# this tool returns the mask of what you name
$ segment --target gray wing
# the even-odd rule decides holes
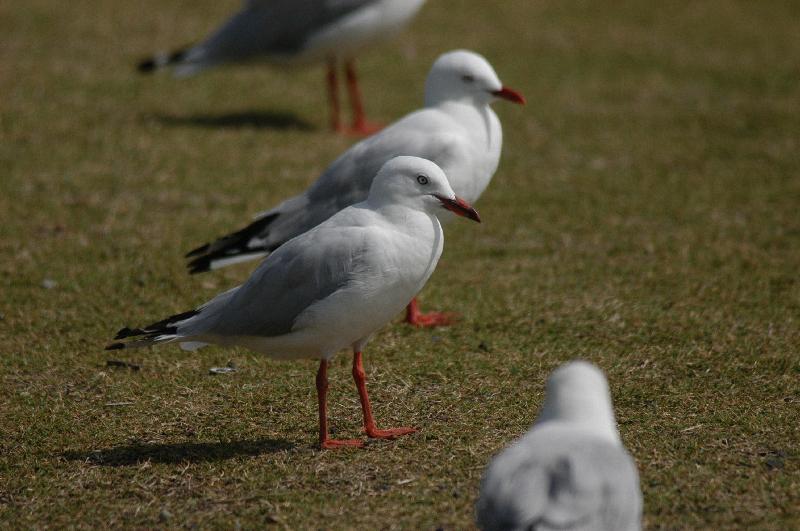
[[[600,439],[571,438],[533,432],[495,458],[485,474],[477,507],[478,525],[485,530],[602,530],[615,531],[638,530],[641,525],[641,495],[637,470],[632,457],[622,448]]]
[[[275,337],[290,332],[297,317],[312,304],[325,298],[348,284],[353,274],[360,266],[369,247],[369,240],[366,229],[359,227],[332,227],[324,226],[290,241],[278,249],[262,262],[246,283],[235,290],[222,295],[200,310],[200,318],[195,321],[193,330],[180,330],[181,333],[200,335]]]
[[[244,7],[204,41],[190,50],[183,61],[184,65],[195,63],[205,66],[227,62],[239,62],[248,60],[263,54],[289,55],[302,49],[309,38],[318,31],[340,18],[378,0],[249,0]]]
[[[349,149],[330,165],[327,169],[303,195],[292,199],[265,214],[278,213],[278,217],[269,225],[269,237],[265,239],[272,244],[289,239],[314,227],[340,210],[366,199],[374,177],[385,162],[396,156],[411,155],[428,159],[436,163],[446,171],[459,154],[463,140],[448,131],[449,119],[432,110],[422,110],[411,114],[380,133],[364,140]]]
[[[188,252],[190,272],[198,273],[240,261],[259,257],[274,250],[287,241],[313,228],[348,206],[366,199],[374,177],[384,163],[395,156],[412,155],[432,160],[446,172],[460,160],[464,160],[467,147],[463,137],[451,131],[459,130],[449,117],[435,110],[423,109],[407,116],[381,132],[356,144],[335,160],[308,190],[259,215],[253,222],[239,230]]]

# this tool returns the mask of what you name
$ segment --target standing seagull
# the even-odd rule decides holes
[[[331,108],[331,125],[335,131],[343,131],[340,116],[337,73],[338,63],[343,62],[353,115],[352,132],[366,135],[377,129],[366,122],[353,59],[359,51],[392,36],[405,26],[421,7],[425,0],[247,0],[241,9],[216,31],[199,44],[167,54],[159,54],[140,63],[138,68],[142,72],[149,72],[162,67],[174,67],[176,76],[187,76],[216,65],[262,60],[277,64],[298,64],[326,61],[329,104]]]
[[[333,440],[328,438],[326,397],[328,362],[338,350],[353,347],[353,372],[360,398],[366,435],[375,438],[392,438],[413,432],[413,428],[378,429],[372,416],[362,361],[362,349],[372,334],[395,316],[424,285],[434,270],[443,249],[443,233],[438,217],[444,209],[479,222],[479,215],[471,206],[454,194],[443,171],[432,162],[414,157],[398,157],[386,163],[375,178],[366,200],[343,210],[315,228],[287,242],[266,259],[244,284],[221,294],[195,310],[178,314],[140,329],[122,328],[114,339],[135,338],[129,342],[110,344],[107,349],[138,347],[177,341],[184,348],[191,350],[212,343],[223,345],[240,345],[275,358],[316,358],[321,360],[316,381],[318,395],[321,447],[361,446],[361,440]]]
[[[289,239],[312,228],[342,209],[365,198],[377,170],[388,160],[397,155],[412,155],[432,160],[444,170],[457,194],[472,204],[478,199],[489,183],[498,165],[502,146],[502,131],[500,123],[490,104],[499,97],[523,105],[524,99],[518,92],[503,86],[493,68],[482,56],[469,51],[457,50],[442,55],[435,61],[426,80],[424,108],[406,116],[377,134],[358,143],[343,154],[304,192],[259,215],[249,226],[188,252],[190,273],[198,273],[261,257],[277,248]],[[407,312],[407,322],[420,326],[448,325],[451,320],[447,314],[435,313],[424,315],[419,312],[416,301],[412,301]]]
[[[545,403],[532,429],[518,441],[494,458],[483,477],[477,509],[478,525],[485,530],[594,530],[623,531],[638,530],[641,526],[642,499],[635,462],[622,445],[617,429],[607,382],[602,372],[589,362],[575,361],[562,366],[552,373],[547,382]]]

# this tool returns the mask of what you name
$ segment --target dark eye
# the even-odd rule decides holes
[[[417,180],[419,184],[423,185],[427,185],[429,182],[428,176],[422,175],[421,174],[417,176]]]
[[[462,75],[461,79],[465,82],[469,83],[473,83],[475,81],[475,77],[471,75],[467,74],[463,75]]]

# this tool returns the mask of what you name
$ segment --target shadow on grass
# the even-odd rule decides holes
[[[167,444],[149,443],[135,444],[91,451],[69,451],[62,454],[65,459],[83,461],[94,464],[106,466],[128,466],[148,462],[172,464],[194,462],[220,461],[242,456],[252,456],[292,449],[296,446],[288,441],[273,439],[262,439],[251,441],[241,441]]]
[[[146,116],[168,126],[189,126],[211,128],[258,128],[283,130],[294,129],[306,131],[314,130],[315,126],[294,114],[290,112],[274,111],[245,111],[223,114],[198,114],[186,116],[179,116],[158,114]]]

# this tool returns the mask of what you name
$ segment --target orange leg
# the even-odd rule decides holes
[[[352,373],[358,390],[364,419],[364,428],[368,437],[375,438],[391,439],[400,436],[416,432],[416,428],[404,427],[382,430],[377,428],[372,414],[371,407],[366,387],[366,379],[361,352],[354,352],[353,365]]]
[[[328,370],[328,361],[323,359],[320,363],[319,369],[316,378],[316,384],[318,396],[319,414],[319,435],[320,447],[323,449],[330,449],[346,447],[361,447],[364,443],[360,440],[341,440],[329,439],[328,435],[327,418],[327,403],[326,398],[328,387],[327,368]]]
[[[339,96],[338,91],[337,74],[336,70],[337,66],[335,59],[331,58],[328,62],[327,67],[327,81],[329,101],[331,126],[333,130],[338,132],[342,131],[342,126],[340,116]]]
[[[353,61],[347,61],[345,65],[345,70],[353,118],[352,123],[351,132],[355,134],[364,135],[369,135],[381,129],[381,127],[375,124],[369,124],[366,120],[360,89],[358,85],[356,70]]]
[[[417,299],[415,298],[407,305],[407,312],[405,322],[414,326],[426,328],[440,326],[450,326],[458,320],[458,314],[447,312],[432,312],[425,314],[421,313]]]

